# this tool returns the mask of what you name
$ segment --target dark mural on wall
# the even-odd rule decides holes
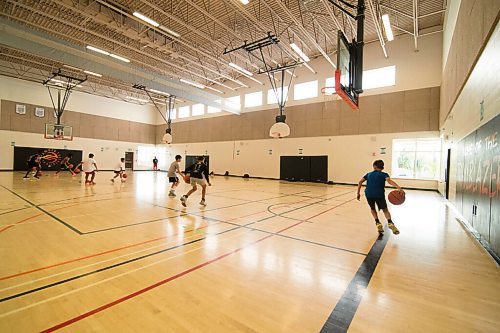
[[[13,169],[16,171],[25,171],[27,168],[27,162],[29,157],[37,153],[41,153],[42,155],[41,162],[42,170],[47,171],[54,170],[58,170],[60,161],[70,153],[74,155],[73,156],[69,163],[76,165],[82,160],[82,150],[72,150],[60,149],[44,148],[22,147],[14,147],[14,164]]]
[[[499,191],[500,183],[500,145],[499,141],[500,115],[499,115],[458,143],[457,159],[458,159],[456,194],[457,205],[466,219],[479,234],[482,241],[488,242],[495,254],[500,257],[500,195]]]

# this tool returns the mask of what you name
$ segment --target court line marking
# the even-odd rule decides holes
[[[200,241],[205,240],[207,237],[202,237],[202,238],[158,251],[138,257],[134,258],[89,272],[58,281],[53,283],[16,294],[0,299],[0,303],[6,301],[33,293],[75,280],[104,271],[146,258],[194,243]],[[235,227],[230,229],[215,233],[208,236],[209,237],[213,237],[224,234],[231,231],[241,229],[248,229],[252,231],[260,231],[268,234],[269,237],[278,235],[283,231],[290,229],[288,227],[274,233],[255,229],[256,228],[247,228],[247,226],[257,222],[256,221],[243,225],[235,224]],[[333,249],[340,250],[357,254],[366,255],[361,253],[357,253],[353,251],[334,247],[330,247]],[[340,206],[349,202],[355,199],[350,199],[338,205]],[[305,222],[306,221],[300,221],[291,226],[295,226]],[[223,223],[227,223],[232,224],[232,223],[221,221]],[[292,239],[294,238],[288,237],[286,237]]]
[[[65,222],[46,210],[36,205],[30,201],[13,191],[2,185],[0,185],[1,186],[5,189],[21,199],[47,215],[51,217],[58,222],[74,232],[80,235],[83,233],[76,228]],[[7,229],[2,230],[3,231]]]
[[[72,259],[54,264],[49,265],[26,271],[6,276],[0,277],[0,281],[1,281],[28,274],[44,270],[83,260],[100,256],[111,253],[130,248],[150,243],[156,241],[179,235],[181,233],[177,233],[172,235],[167,235],[160,237],[137,243],[130,244],[128,245],[108,250],[77,258]],[[251,214],[239,217],[229,220],[229,221],[254,215],[262,213],[267,211],[263,211]],[[206,228],[210,225],[207,225],[202,228],[195,229],[197,230]],[[0,289],[0,291],[11,289],[10,287],[5,289]],[[31,283],[36,280],[32,280]]]
[[[389,229],[386,224],[384,235],[380,235],[373,245],[368,254],[363,261],[341,297],[338,301],[335,307],[325,322],[320,333],[342,333],[347,332],[350,325],[355,315],[380,259],[390,237]]]
[[[143,265],[139,267],[110,277],[72,290],[37,302],[32,303],[22,307],[0,314],[0,318],[2,318],[31,308],[51,301],[74,293],[115,279],[150,267],[173,259],[204,248],[202,245],[193,249],[162,259],[153,262],[149,264]],[[180,244],[171,248],[172,249],[183,247],[185,245],[189,245],[201,240],[206,239],[204,238],[195,240],[182,244]],[[233,235],[228,238],[234,238],[240,235]],[[225,231],[228,232],[237,228],[233,228],[233,229]],[[124,264],[124,262],[118,264]],[[217,234],[212,235],[216,236]]]
[[[94,266],[121,258],[134,255],[139,253],[144,252],[168,245],[168,244],[160,244],[143,249],[133,252],[127,253],[107,259],[91,263],[86,265],[80,266],[64,271],[60,272],[50,275],[44,276],[40,278],[31,280],[15,285],[0,289],[0,293],[1,292],[9,290],[26,285],[51,278],[69,273],[75,271]],[[8,300],[26,295],[38,291],[43,290],[62,283],[55,284],[51,284],[44,286],[40,288],[36,288],[6,297],[0,299],[0,302],[8,301]],[[205,226],[195,229],[184,231],[186,232],[171,235],[172,237],[193,232],[193,234],[185,237],[188,239],[197,236],[196,232],[200,230],[206,229],[209,225],[205,225]],[[174,239],[169,240],[174,243],[176,240]]]
[[[84,232],[81,234],[85,235],[102,232],[131,227],[144,224],[156,222],[166,219],[170,219],[179,217],[183,216],[192,215],[197,216],[192,213],[197,213],[213,211],[245,205],[253,203],[263,203],[262,201],[281,198],[289,196],[293,196],[293,194],[287,194],[275,197],[253,201],[248,201],[241,203],[209,209],[192,212],[186,211],[186,208],[180,209],[173,208],[146,201],[143,201],[150,204],[150,205],[159,207],[174,211],[181,214],[170,217],[134,223],[130,224],[126,224],[112,227],[100,229]],[[300,193],[305,193],[303,192],[297,192]],[[308,190],[304,192],[309,192]]]
[[[105,310],[113,306],[140,295],[176,279],[223,259],[253,245],[261,242],[273,236],[274,235],[268,235],[263,237],[229,252],[227,252],[212,259],[199,264],[151,285],[115,300],[115,301],[106,304],[61,323],[42,331],[41,333],[45,333],[52,332],[70,325],[83,319]],[[280,232],[290,229],[303,222],[299,222],[279,231]]]

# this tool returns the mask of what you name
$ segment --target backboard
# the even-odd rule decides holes
[[[72,126],[66,125],[60,125],[47,123],[45,126],[45,136],[44,134],[45,139],[50,139],[61,140],[72,141],[73,139]]]
[[[349,43],[341,30],[339,30],[338,33],[337,68],[335,72],[335,92],[354,110],[358,110],[358,95],[359,89],[355,89],[356,71],[358,69],[356,43]]]

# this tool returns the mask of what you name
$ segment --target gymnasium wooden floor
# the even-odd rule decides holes
[[[500,332],[500,269],[455,219],[454,213],[436,192],[408,191],[406,204],[392,208],[394,220],[402,232],[397,237],[388,231],[379,239],[365,202],[355,201],[355,187],[286,183],[278,181],[215,177],[207,196],[208,207],[199,207],[199,193],[190,199],[185,210],[177,199],[169,199],[165,173],[134,172],[125,184],[110,184],[110,172],[98,172],[95,186],[86,187],[68,175],[57,178],[49,173],[39,181],[22,181],[22,173],[1,172],[0,177],[0,332],[35,332],[40,331],[93,332],[344,332],[348,326],[348,332]],[[177,191],[178,197],[188,186],[183,184]]]

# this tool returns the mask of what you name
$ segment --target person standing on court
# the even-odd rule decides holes
[[[186,202],[189,196],[194,193],[197,189],[197,185],[200,185],[202,188],[202,198],[199,205],[205,206],[206,204],[205,197],[207,184],[211,186],[209,179],[209,171],[207,166],[204,162],[204,156],[199,156],[196,163],[186,169],[186,174],[190,173],[190,184],[192,185],[192,189],[186,194],[182,196],[180,200],[182,205],[186,208]]]
[[[378,210],[382,210],[388,222],[388,226],[395,235],[399,234],[399,230],[393,223],[387,204],[385,197],[385,184],[386,180],[390,185],[396,186],[397,190],[403,193],[404,192],[400,186],[390,178],[389,174],[382,171],[384,168],[384,162],[381,160],[377,160],[373,162],[373,171],[368,173],[358,182],[357,195],[357,200],[360,201],[360,190],[363,183],[367,180],[367,184],[365,190],[365,196],[370,207],[372,216],[375,220],[375,223],[379,233],[383,233],[383,226],[380,222],[376,208],[377,205]]]
[[[168,174],[167,175],[170,183],[172,184],[169,193],[169,197],[175,197],[175,190],[176,188],[179,184],[179,178],[175,174],[179,174],[182,178],[183,176],[180,170],[180,163],[182,158],[180,154],[175,156],[175,161],[172,162],[168,170]]]
[[[158,160],[156,156],[155,156],[153,160],[153,170],[158,170]]]
[[[90,185],[95,185],[94,179],[95,177],[95,172],[99,170],[98,169],[96,162],[94,159],[94,154],[90,153],[88,156],[88,158],[80,162],[76,168],[78,168],[82,165],[82,171],[85,172],[85,185],[89,184]],[[89,181],[89,177],[90,175],[91,179]]]
[[[39,179],[41,168],[41,157],[43,153],[44,152],[39,152],[32,155],[30,156],[27,162],[28,168],[28,169],[23,179],[29,179],[29,176],[28,176],[31,172],[36,170],[34,177],[37,179]]]

